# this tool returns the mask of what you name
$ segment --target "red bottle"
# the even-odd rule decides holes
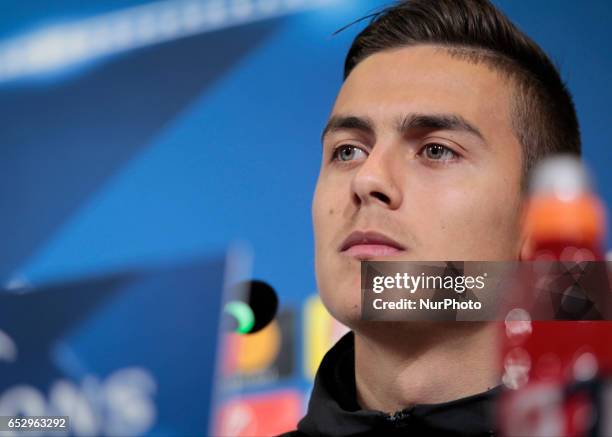
[[[544,321],[532,320],[528,311],[516,308],[506,319],[502,334],[501,361],[504,383],[508,389],[502,397],[499,412],[500,429],[503,435],[523,436],[581,436],[612,435],[612,335],[612,321]],[[523,254],[524,261],[569,261],[577,263],[604,260],[605,222],[605,210],[602,203],[591,191],[586,172],[578,160],[568,157],[555,157],[543,163],[534,173],[524,226],[530,242]],[[538,278],[531,276],[528,281],[518,282],[527,286],[519,292],[535,294]],[[609,290],[609,275],[597,287]]]

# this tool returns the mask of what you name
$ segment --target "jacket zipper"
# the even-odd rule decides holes
[[[386,419],[388,422],[396,424],[404,419],[408,418],[411,414],[410,412],[405,410],[402,410],[388,415],[387,414]]]

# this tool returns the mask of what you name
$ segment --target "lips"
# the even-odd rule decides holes
[[[360,259],[367,259],[375,257],[380,257],[389,256],[405,250],[404,246],[383,234],[372,231],[355,231],[348,236],[340,246],[340,251],[346,255]]]

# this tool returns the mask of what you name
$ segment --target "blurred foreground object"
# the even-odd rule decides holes
[[[265,328],[275,317],[278,307],[278,298],[276,292],[268,283],[258,280],[252,280],[243,282],[233,287],[233,293],[229,300],[224,306],[224,313],[226,326],[224,327],[227,332],[234,332],[240,334],[253,334]]]
[[[612,335],[612,321],[534,321],[525,308],[514,308],[508,314],[503,328],[501,364],[503,372],[503,382],[507,389],[502,398],[499,410],[499,424],[502,435],[515,436],[589,436],[612,435],[612,349],[608,346]],[[571,157],[561,156],[544,161],[535,171],[531,185],[530,196],[524,230],[531,240],[530,249],[523,253],[524,260],[542,262],[541,277],[523,278],[518,281],[525,289],[516,289],[517,293],[537,294],[541,280],[546,278],[548,261],[567,261],[567,272],[578,280],[591,263],[597,263],[605,274],[599,276],[600,283],[592,283],[593,287],[610,289],[610,269],[604,265],[605,213],[603,204],[592,191],[588,175],[580,161]],[[563,298],[570,300],[574,291],[570,285]]]
[[[531,250],[526,257],[533,260],[592,261],[604,259],[604,243],[606,236],[606,218],[604,206],[600,200],[591,190],[591,182],[586,170],[579,160],[569,156],[558,156],[542,162],[535,170],[530,189],[530,196],[524,229],[531,241]]]

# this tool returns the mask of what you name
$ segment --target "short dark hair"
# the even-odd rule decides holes
[[[402,0],[372,15],[370,23],[354,40],[345,60],[344,79],[348,77],[352,70],[368,56],[385,50],[422,44],[429,44],[446,47],[451,55],[475,63],[484,62],[511,79],[515,85],[512,107],[512,127],[523,149],[523,182],[533,167],[542,157],[556,153],[581,154],[580,130],[572,98],[553,63],[539,46],[521,31],[488,0]]]

